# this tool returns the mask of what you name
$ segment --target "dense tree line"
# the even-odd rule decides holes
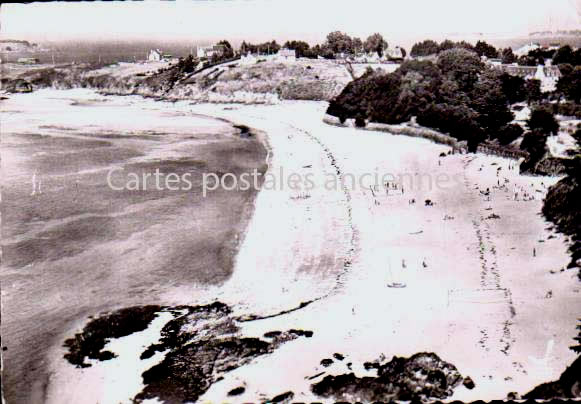
[[[498,139],[500,143],[508,144],[521,135],[523,131],[518,125],[510,124],[514,117],[510,109],[510,104],[517,102],[536,99],[540,94],[540,83],[535,80],[526,80],[491,69],[486,69],[477,53],[463,48],[453,48],[440,52],[435,63],[428,61],[406,61],[393,73],[387,74],[370,70],[361,77],[351,82],[338,97],[331,101],[327,112],[343,120],[353,118],[361,122],[367,120],[383,123],[394,124],[404,122],[415,116],[421,125],[441,130],[460,140],[467,140],[472,149],[484,139]]]
[[[436,55],[441,52],[455,48],[461,48],[473,51],[476,51],[475,47],[471,44],[465,41],[455,42],[447,39],[439,44],[435,41],[428,39],[421,42],[414,44],[409,54],[414,57],[418,57]]]
[[[258,44],[254,44],[243,41],[240,47],[240,53],[243,54],[251,53],[254,54],[276,54],[280,50],[281,46],[274,40]]]
[[[334,59],[338,54],[349,55],[354,55],[366,52],[377,52],[381,58],[389,47],[388,43],[381,34],[375,33],[366,38],[363,42],[362,38],[352,37],[345,33],[340,31],[335,31],[328,34],[325,40],[322,44],[317,44],[312,47],[304,41],[292,40],[285,42],[283,47],[295,50],[298,57],[316,58],[321,57],[328,59]],[[244,53],[249,51],[255,53],[259,46],[247,46],[250,44],[242,43],[246,46],[240,51]],[[259,48],[264,50],[264,44]],[[402,50],[405,57],[405,50]]]

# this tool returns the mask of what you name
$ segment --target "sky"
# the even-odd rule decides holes
[[[340,30],[363,38],[376,31],[388,36],[415,37],[432,34],[471,34],[476,33],[518,35],[536,31],[564,29],[581,29],[581,0],[337,0],[185,0],[167,1],[147,0],[142,2],[104,2],[3,4],[0,9],[0,36],[5,39],[27,39],[35,41],[121,39],[176,39],[195,38],[200,41],[218,38],[235,39],[246,38],[250,39],[293,38],[319,42],[329,31]]]

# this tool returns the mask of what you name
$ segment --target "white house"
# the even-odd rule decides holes
[[[502,63],[502,59],[498,58],[489,58],[483,55],[482,57],[481,55],[481,61],[486,64],[492,66],[500,66],[504,63]]]
[[[389,48],[384,52],[388,59],[393,60],[403,60],[404,56],[402,49],[398,46],[397,46],[393,48]]]
[[[208,59],[216,55],[220,57],[224,55],[225,51],[225,49],[224,45],[210,45],[212,46],[198,47],[197,46],[197,50],[196,54],[198,58],[208,58]]]
[[[147,60],[151,62],[154,62],[161,61],[162,57],[162,52],[158,49],[153,49],[149,52]]]
[[[296,51],[293,49],[282,48],[277,52],[276,57],[276,59],[281,60],[289,61],[293,61],[296,60]]]
[[[532,42],[530,43],[525,45],[515,51],[514,52],[515,55],[520,57],[521,56],[527,56],[530,51],[535,50],[541,48],[541,44]]]

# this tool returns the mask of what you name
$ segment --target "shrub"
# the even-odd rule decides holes
[[[498,132],[497,138],[500,144],[507,145],[511,143],[521,136],[524,132],[523,128],[517,124],[509,124],[502,127]]]
[[[547,107],[542,106],[533,109],[531,113],[530,117],[527,121],[527,125],[531,131],[536,131],[546,135],[551,134],[555,135],[558,133],[559,125],[555,118],[553,112]]]

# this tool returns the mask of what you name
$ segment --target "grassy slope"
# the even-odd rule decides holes
[[[93,88],[116,94],[138,94],[146,96],[193,100],[203,102],[249,102],[266,103],[275,102],[279,99],[314,100],[329,100],[338,94],[352,78],[344,67],[331,61],[311,60],[299,60],[295,62],[286,63],[271,61],[248,65],[233,62],[207,69],[194,75],[183,74],[174,66],[168,68],[158,63],[133,64],[128,63],[106,66],[69,65],[60,67],[40,67],[33,69],[12,70],[7,78],[12,79],[17,77],[29,81],[35,88],[50,87],[62,88],[85,87]]]

